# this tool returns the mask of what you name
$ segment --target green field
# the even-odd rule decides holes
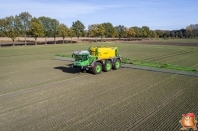
[[[82,130],[86,131],[93,130],[108,130],[115,131],[132,130],[159,131],[178,130],[182,127],[179,121],[182,117],[181,115],[190,112],[194,112],[198,121],[198,77],[141,70],[124,68],[107,72],[103,72],[99,75],[95,75],[88,73],[80,73],[76,70],[72,69],[68,66],[71,62],[50,59],[57,53],[69,55],[76,50],[87,49],[92,44],[69,44],[65,45],[57,45],[17,47],[0,48],[0,130],[4,131],[8,130],[13,131],[29,131],[33,130],[42,131],[55,131],[60,130],[71,131]],[[121,56],[139,59],[173,64],[198,68],[198,47],[188,46],[190,47],[182,46],[154,45],[140,44],[107,43],[97,43],[96,45],[107,45],[118,46]]]

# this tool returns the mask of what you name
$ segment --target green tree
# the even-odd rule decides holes
[[[30,33],[35,39],[35,43],[37,46],[37,38],[40,37],[44,36],[44,29],[41,22],[40,21],[40,20],[34,17],[34,18],[31,19],[29,29]]]
[[[156,32],[159,37],[163,37],[165,32],[166,31],[160,30],[156,30]]]
[[[142,26],[142,31],[143,37],[150,37],[150,30],[148,26]]]
[[[98,24],[97,27],[97,36],[100,36],[102,40],[103,35],[104,37],[105,29],[102,24]]]
[[[171,31],[170,34],[171,37],[175,37],[175,32],[173,31]]]
[[[114,37],[112,35],[115,30],[114,31],[115,28],[112,24],[108,22],[109,23],[102,23],[102,24],[105,29],[104,35],[106,38],[110,37]]]
[[[118,32],[117,32],[116,28],[113,28],[112,33],[111,35],[113,39],[118,36]]]
[[[92,37],[96,37],[97,35],[97,24],[91,24],[93,25],[89,25],[88,28],[89,36]]]
[[[96,41],[97,41],[97,37],[101,37],[101,40],[104,35],[105,30],[102,24],[93,24],[88,26],[89,34],[91,37],[96,37]]]
[[[175,37],[178,38],[179,34],[179,32],[177,30],[175,33]]]
[[[5,36],[3,32],[4,30],[5,19],[0,19],[0,37]]]
[[[115,27],[117,31],[117,36],[118,34],[119,39],[126,37],[126,32],[127,28],[126,27],[122,25],[119,25]]]
[[[97,43],[98,32],[97,25],[98,24],[91,24],[93,25],[89,25],[88,28],[89,36],[91,37],[95,37]]]
[[[126,35],[127,33],[127,38],[128,36],[131,40],[131,37],[135,37],[135,32],[133,28],[131,26],[128,30],[127,28]]]
[[[44,29],[45,43],[46,45],[47,43],[47,42],[46,38],[50,36],[51,34],[52,28],[51,23],[52,19],[49,17],[48,17],[43,16],[38,18],[41,22]]]
[[[186,27],[187,38],[188,37],[189,38],[193,36],[193,25],[192,24]]]
[[[142,37],[143,36],[142,32],[142,28],[135,26],[133,27],[131,28],[133,28],[136,35],[134,36],[137,37]]]
[[[183,36],[183,35],[182,31],[179,31],[178,37],[182,38]]]
[[[60,24],[59,27],[59,33],[58,31],[59,35],[60,36],[63,38],[63,43],[64,45],[64,40],[67,35],[68,37],[68,27],[64,24]]]
[[[71,39],[71,44],[72,42],[72,38],[76,36],[76,35],[73,28],[71,26],[68,30],[68,35]]]
[[[54,44],[56,44],[56,38],[58,34],[59,29],[58,31],[59,23],[59,21],[55,19],[53,19],[49,22],[51,22],[50,26],[51,24],[50,29],[50,30],[52,34],[52,35],[54,38]]]
[[[89,31],[88,30],[84,30],[84,37],[89,37]]]
[[[150,33],[150,37],[153,38],[157,38],[158,36],[156,32],[157,31],[152,31],[151,29]]]
[[[142,36],[143,37],[148,37],[147,31],[144,29],[141,30],[142,34],[141,32]]]
[[[197,37],[198,30],[197,29],[193,29],[192,34],[193,38]]]
[[[83,23],[81,21],[77,20],[77,21],[72,23],[72,28],[74,31],[74,32],[78,39],[79,39],[80,36],[84,36],[82,35],[86,32],[84,31],[85,27]]]
[[[19,14],[19,17],[21,21],[23,26],[22,31],[24,35],[25,39],[25,46],[26,44],[26,38],[27,32],[29,29],[29,22],[31,21],[32,17],[28,12],[23,12]]]
[[[170,31],[168,30],[166,30],[164,34],[164,39],[170,37]]]
[[[2,26],[1,30],[2,28],[2,33],[7,37],[11,38],[14,44],[14,42],[15,38],[20,35],[20,32],[21,28],[20,30],[21,25],[21,21],[20,21],[19,17],[15,16],[16,17],[12,16],[9,16],[2,20]]]

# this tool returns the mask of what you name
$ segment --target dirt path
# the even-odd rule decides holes
[[[97,41],[96,42],[95,38],[85,37],[80,37],[78,40],[75,36],[74,38],[65,38],[64,41],[65,44],[78,43],[96,43],[113,42],[124,43],[139,44],[143,44],[160,45],[166,45],[183,46],[198,46],[198,42],[194,42],[180,41],[171,41],[161,40],[143,39],[130,41],[126,41],[125,39],[118,40],[120,39],[105,38],[101,40],[99,37]],[[23,46],[25,45],[24,41],[25,39],[21,37],[17,37],[15,42],[14,43],[8,38],[0,37],[0,47],[4,47],[16,45],[14,46]],[[27,38],[27,45],[35,45],[35,41],[34,38]],[[45,45],[45,38],[37,38],[37,44],[40,45]],[[48,45],[49,44],[54,44],[54,38],[51,37],[46,39]],[[56,39],[56,43],[59,44],[63,44],[63,40],[61,37],[57,37]]]

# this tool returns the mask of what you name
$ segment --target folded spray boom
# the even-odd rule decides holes
[[[156,62],[152,62],[144,60],[139,60],[131,58],[122,58],[122,63],[128,64],[132,64],[142,66],[147,66],[151,67],[164,68],[177,70],[190,71],[198,71],[198,70],[195,69],[190,67],[181,66],[169,64],[167,64]]]

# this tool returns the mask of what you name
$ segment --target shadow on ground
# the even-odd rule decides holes
[[[87,71],[83,72],[79,69],[70,67],[58,66],[59,67],[54,67],[54,69],[58,69],[62,71],[62,72],[74,74],[87,73],[91,74],[91,72],[85,72]]]

